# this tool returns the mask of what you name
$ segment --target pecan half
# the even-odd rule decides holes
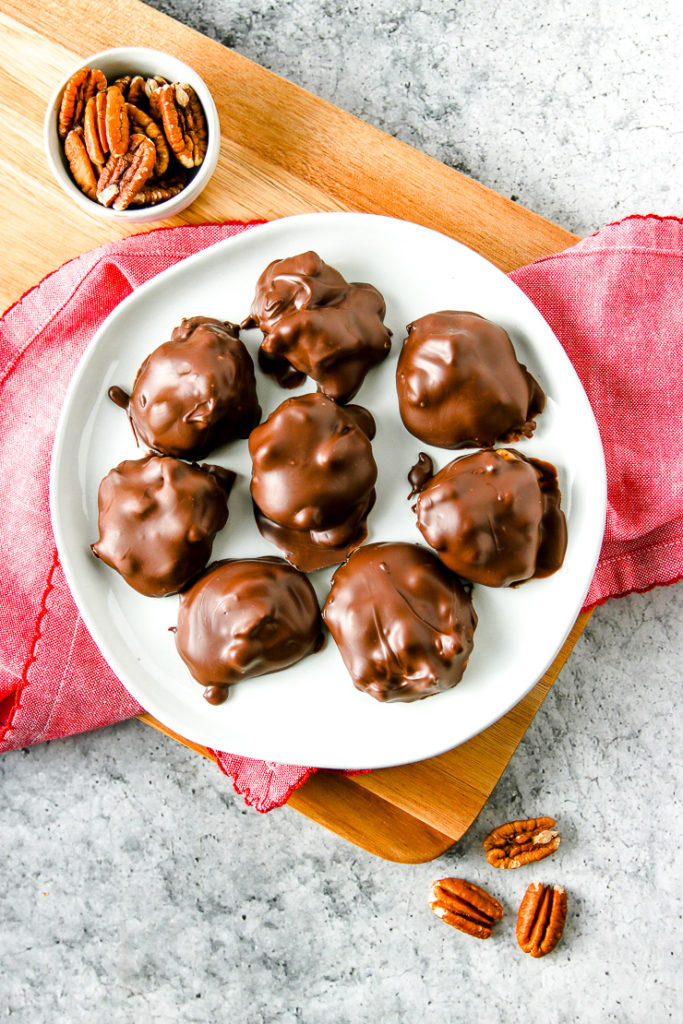
[[[161,87],[168,84],[167,80],[161,76],[155,76],[147,79],[145,83],[145,91],[151,115],[160,123],[162,119],[159,104],[159,91]]]
[[[137,205],[155,205],[171,198],[180,193],[185,186],[186,182],[176,179],[167,182],[163,180],[147,184],[142,191],[133,197],[132,204]]]
[[[206,153],[208,132],[203,110],[194,90],[188,84],[176,83],[163,86],[158,90],[158,100],[164,131],[170,147],[181,164],[189,169],[201,164]]]
[[[528,887],[518,912],[516,931],[518,944],[524,952],[536,958],[541,957],[551,952],[558,943],[563,933],[567,912],[567,897],[565,889],[558,885],[549,886],[536,881]]]
[[[106,91],[97,95],[96,100],[96,127],[98,139],[105,156],[109,151],[109,144],[107,140],[107,120],[106,116],[107,110],[107,93]]]
[[[131,127],[135,130],[147,136],[154,144],[156,151],[156,157],[154,169],[154,174],[160,178],[168,169],[170,158],[169,148],[163,131],[151,116],[134,105],[128,103],[126,107]]]
[[[85,146],[82,127],[73,129],[67,134],[64,144],[65,153],[74,179],[83,192],[91,199],[96,199],[96,193],[98,182],[97,176]]]
[[[118,87],[113,86],[89,99],[86,106],[84,120],[84,135],[87,151],[93,163],[100,165],[105,164],[106,154],[110,152],[115,156],[123,156],[128,149],[130,134],[128,106],[123,99],[123,94]]]
[[[105,118],[106,141],[108,148],[113,156],[122,157],[129,150],[130,130],[127,110],[123,94],[116,86],[112,86],[107,89],[106,97]]]
[[[503,906],[483,889],[462,879],[456,878],[445,878],[435,882],[432,888],[433,901],[431,905],[433,912],[445,922],[462,931],[481,939],[490,938],[495,922],[503,917]]]
[[[127,92],[132,80],[132,75],[125,75],[119,77],[115,80],[113,84],[120,90],[127,100]]]
[[[83,126],[84,140],[88,155],[94,164],[101,166],[105,163],[108,146],[106,139],[106,131],[103,138],[100,133],[100,107],[103,112],[106,108],[106,92],[102,92],[90,98],[86,106]]]
[[[498,868],[517,868],[524,864],[542,859],[555,852],[560,844],[560,834],[554,829],[555,819],[548,817],[542,817],[505,823],[492,831],[482,842],[489,863]]]
[[[145,80],[139,75],[126,75],[119,78],[113,83],[122,93],[127,103],[138,106],[146,100],[145,87]]]
[[[152,141],[142,134],[135,133],[130,136],[129,148],[123,156],[118,157],[112,154],[102,172],[97,185],[97,198],[104,206],[111,206],[118,211],[125,210],[130,204],[135,196],[142,191],[153,170],[157,152]]]
[[[88,101],[95,93],[106,90],[107,86],[106,78],[99,69],[82,68],[73,74],[65,87],[58,116],[58,134],[64,140],[71,129],[80,125]]]

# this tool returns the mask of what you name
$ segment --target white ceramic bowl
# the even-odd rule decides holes
[[[220,141],[220,126],[217,110],[209,89],[197,72],[176,58],[163,52],[141,47],[122,47],[106,50],[85,58],[69,71],[51,97],[45,114],[43,131],[44,145],[49,166],[58,184],[84,211],[102,219],[119,222],[142,223],[164,220],[186,208],[201,192],[209,181],[218,160]],[[206,115],[208,134],[207,151],[204,160],[184,189],[170,200],[148,207],[138,207],[116,211],[88,198],[76,184],[71,176],[62,141],[58,136],[57,119],[64,88],[73,74],[81,67],[99,68],[111,85],[116,78],[126,74],[139,74],[144,77],[160,75],[172,82],[187,82],[195,91]]]

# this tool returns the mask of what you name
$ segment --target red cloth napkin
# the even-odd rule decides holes
[[[110,311],[138,285],[187,256],[247,228],[246,224],[213,224],[159,230],[107,244],[65,265],[21,298],[0,320],[0,491],[3,497],[0,539],[0,752],[122,721],[142,710],[108,668],[79,618],[64,578],[51,533],[48,500],[48,477],[52,441],[66,386],[87,343]],[[512,275],[551,324],[579,372],[598,419],[606,454],[609,483],[607,535],[587,607],[612,596],[671,582],[683,574],[683,507],[680,457],[683,428],[683,222],[650,217],[628,219],[560,254],[542,259]],[[310,768],[261,762],[216,751],[219,765],[248,803],[262,812],[281,805],[310,774]]]
[[[683,576],[683,219],[634,216],[607,227],[562,253],[544,258],[509,275],[539,309],[564,346],[584,386],[599,427],[606,460],[608,489],[606,532],[598,566],[586,600],[586,608],[605,602],[608,598],[675,582]]]

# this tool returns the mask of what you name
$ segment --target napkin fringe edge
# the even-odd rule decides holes
[[[645,220],[672,221],[683,224],[683,217],[678,217],[674,215],[661,215],[653,213],[635,214],[628,215],[616,221],[607,223],[591,235],[586,237],[594,237],[607,227],[613,227],[618,226],[630,220]]]
[[[223,765],[217,755],[217,765],[220,770],[231,782],[235,793],[244,798],[245,802],[259,813],[264,814],[281,807],[286,804],[294,790],[300,788],[318,768],[312,767],[307,768],[301,778],[290,785],[283,796],[270,802],[266,809],[259,805],[264,802],[264,798],[252,794],[250,785],[246,784],[240,786],[237,780]],[[212,750],[215,756],[222,752]]]
[[[36,650],[42,635],[42,629],[43,621],[47,613],[47,599],[54,586],[53,579],[59,564],[58,551],[54,548],[52,561],[46,577],[46,581],[34,625],[29,651],[23,665],[19,683],[14,692],[14,702],[5,724],[0,727],[0,747],[4,744],[13,727],[15,717],[20,708],[22,696],[28,685],[28,672],[37,659]]]
[[[683,579],[683,572],[669,579],[654,582],[643,587],[630,587],[618,593],[609,594],[586,605],[582,609],[583,612],[594,610],[595,608],[608,602],[609,601],[624,598],[634,593],[641,594],[647,593],[656,588],[672,586]]]

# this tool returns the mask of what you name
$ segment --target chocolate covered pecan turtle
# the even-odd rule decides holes
[[[265,335],[259,350],[259,365],[264,372],[274,375],[283,387],[296,387],[307,375],[316,381],[321,392],[341,404],[349,402],[358,391],[369,370],[387,357],[391,347],[391,331],[383,324],[386,308],[381,292],[368,283],[348,283],[338,271],[324,262],[316,252],[308,252],[271,263],[259,278],[250,316],[243,326],[259,326]]]
[[[209,560],[215,535],[226,523],[228,516],[228,496],[236,475],[220,467],[190,465],[174,458],[149,455],[140,460],[126,460],[110,471],[100,484],[98,496],[100,538],[91,547],[93,554],[119,573],[133,589],[147,596],[158,597],[177,592],[201,571]]]
[[[408,325],[408,334],[399,357],[396,376],[400,415],[405,426],[413,435],[428,444],[446,448],[485,447],[530,436],[535,428],[535,417],[544,409],[545,397],[539,385],[517,358],[510,337],[500,326],[472,312],[441,311],[427,315]]]
[[[155,451],[182,458],[201,458],[217,447],[230,441],[247,437],[261,418],[261,410],[257,397],[253,361],[239,337],[239,330],[236,325],[209,317],[197,316],[183,320],[172,332],[171,339],[154,350],[140,366],[130,395],[117,386],[108,392],[115,403],[126,409],[136,437]]]

